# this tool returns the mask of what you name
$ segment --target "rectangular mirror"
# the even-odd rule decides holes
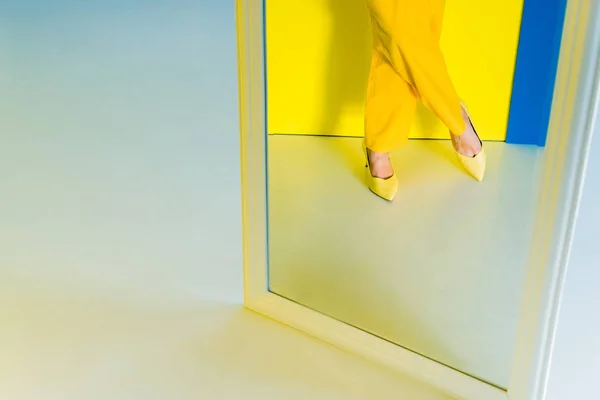
[[[269,0],[265,2],[268,186],[269,291],[377,336],[441,364],[502,389],[508,388],[518,315],[540,179],[565,9],[565,1],[508,0],[501,4],[469,0],[430,0],[423,2],[404,0]],[[540,41],[539,30],[545,32],[545,40]]]

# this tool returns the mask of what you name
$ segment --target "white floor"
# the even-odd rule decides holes
[[[488,170],[484,183],[478,183],[465,174],[457,163],[448,141],[410,141],[408,146],[391,155],[401,184],[399,193],[392,205],[378,198],[364,187],[364,168],[359,139],[300,136],[270,136],[269,141],[270,283],[272,291],[499,386],[507,387],[518,308],[530,234],[542,149],[487,142]]]
[[[131,287],[125,292],[100,286],[85,286],[80,291],[40,282],[36,284],[4,279],[0,285],[0,398],[8,400],[160,400],[290,399],[355,400],[386,399],[449,400],[449,398],[423,385],[341,351],[291,329],[245,310],[239,306],[193,300],[177,301],[163,295],[145,297],[136,292],[139,288]]]

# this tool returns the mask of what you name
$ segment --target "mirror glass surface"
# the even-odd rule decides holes
[[[525,137],[526,144],[515,144],[525,133],[513,127],[511,100],[522,91],[514,85],[523,0],[506,0],[501,8],[475,0],[417,2],[405,0],[270,0],[266,2],[266,54],[268,146],[269,290],[275,293],[496,386],[507,388],[544,147]],[[469,129],[468,119],[460,105],[461,99],[468,109],[487,158],[485,175],[481,183],[467,170],[482,159],[481,145],[461,135],[450,141],[449,129]],[[391,4],[422,4],[404,8],[420,22],[395,31],[395,23],[405,18],[392,12]],[[395,175],[380,181],[371,179],[391,165],[376,158],[388,152]],[[392,179],[397,179],[397,192],[391,203],[376,195],[378,188],[389,189]],[[371,155],[371,167],[367,167],[362,145],[365,134],[369,144],[381,151]],[[382,41],[382,31],[390,32],[401,58]],[[469,154],[466,168],[455,150]],[[445,116],[444,105],[453,110]]]

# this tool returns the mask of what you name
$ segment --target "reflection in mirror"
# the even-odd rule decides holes
[[[510,105],[529,101],[533,111],[550,107],[547,98],[526,99],[518,68],[534,59],[518,52],[519,42],[524,43],[522,20],[523,0],[506,0],[502,7],[475,0],[430,1],[392,0],[271,0],[266,2],[266,36],[267,70],[270,291],[501,388],[506,389],[539,176],[545,131],[547,120],[537,133],[524,128],[527,124]]]

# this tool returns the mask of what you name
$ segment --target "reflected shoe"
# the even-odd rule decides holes
[[[398,188],[398,181],[395,172],[388,178],[383,179],[383,178],[374,177],[371,173],[369,157],[365,142],[363,140],[363,149],[366,161],[366,179],[368,188],[376,195],[383,199],[391,202],[395,198]]]
[[[465,105],[461,103],[461,106],[466,113],[472,128],[480,142],[482,147],[479,153],[472,157],[465,156],[461,154],[455,150],[457,156],[460,162],[466,171],[473,177],[477,180],[481,182],[484,178],[486,167],[486,154],[483,147],[483,144],[475,128],[470,115]]]

